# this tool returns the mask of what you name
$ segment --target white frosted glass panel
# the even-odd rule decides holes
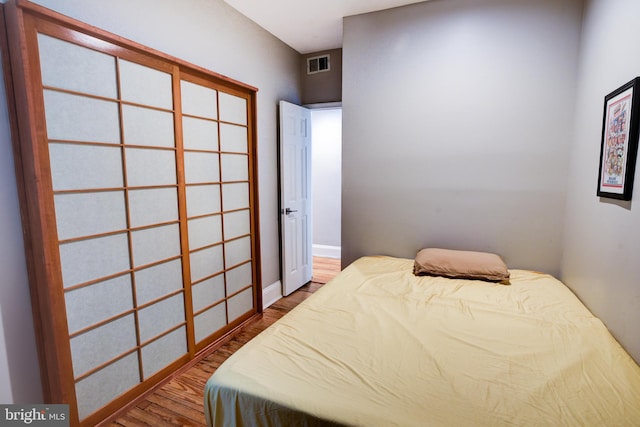
[[[137,227],[178,220],[177,192],[176,188],[159,188],[157,189],[151,189],[129,190],[129,204],[131,227]]]
[[[223,207],[225,211],[247,208],[249,207],[249,187],[248,183],[235,183],[231,184],[224,184],[222,189],[223,193]]]
[[[144,379],[147,379],[182,356],[187,352],[187,346],[186,329],[183,327],[147,345],[142,348],[142,353],[143,371]]]
[[[40,57],[43,85],[49,86],[111,98],[117,98],[117,91],[115,58],[109,55],[92,50],[75,44],[42,34],[38,34],[38,48]]]
[[[227,294],[232,294],[247,286],[251,285],[253,283],[252,276],[252,268],[251,263],[247,263],[226,272],[227,288]]]
[[[173,115],[172,113],[134,106],[124,105],[123,110],[124,143],[130,145],[158,146],[163,147],[175,147]]]
[[[140,337],[142,342],[149,340],[171,328],[185,321],[184,303],[183,294],[179,294],[145,308],[139,312]]]
[[[218,151],[218,135],[217,122],[189,117],[183,117],[183,130],[184,148],[186,149],[209,150]]]
[[[182,263],[180,259],[171,261],[137,271],[135,273],[137,303],[141,305],[173,292],[183,289],[182,268]]]
[[[220,202],[220,185],[203,185],[199,186],[189,186],[186,188],[187,202],[187,215],[190,217],[220,212],[221,211]]]
[[[97,328],[77,336],[71,339],[71,347],[74,375],[76,377],[94,368],[135,347],[136,347],[135,321],[133,315],[127,315],[125,317],[115,320]]]
[[[129,259],[128,240],[125,233],[116,235],[73,242],[60,245],[60,255],[64,288],[125,271],[130,268]]]
[[[222,224],[220,215],[216,215],[214,216],[188,220],[189,246],[191,250],[217,243],[222,241]]]
[[[130,276],[127,274],[116,278],[73,290],[65,293],[65,298],[69,333],[73,333],[86,327],[90,326],[124,312],[133,308],[133,300]]]
[[[221,300],[225,297],[225,286],[224,275],[222,274],[209,279],[208,279],[193,286],[192,289],[193,311],[197,312],[214,303]]]
[[[220,92],[219,96],[220,110],[220,120],[233,123],[243,124],[247,125],[247,104],[245,99],[232,95],[226,93]]]
[[[121,98],[126,101],[167,109],[173,109],[172,78],[170,74],[124,60],[119,61],[121,92]]]
[[[220,124],[220,147],[221,151],[248,153],[248,140],[247,129],[246,127],[228,124]]]
[[[249,210],[243,210],[245,211],[240,211],[229,213],[224,214],[224,236],[226,240],[230,239],[244,235],[249,234],[251,230],[250,227],[250,217]]]
[[[249,311],[253,310],[253,289],[249,288],[241,293],[229,299],[227,303],[229,322],[230,323]]]
[[[179,227],[176,223],[169,225],[134,231],[132,235],[133,258],[135,266],[140,266],[176,256],[181,254]]]
[[[225,304],[222,303],[195,317],[194,321],[195,337],[196,344],[197,343],[209,336],[227,324],[226,317]]]
[[[118,110],[118,103],[101,100],[49,90],[44,90],[46,117],[47,133],[49,140],[66,140],[90,142],[120,143],[120,130]]]
[[[59,194],[54,196],[58,236],[60,240],[83,236],[94,235],[114,231],[127,229],[124,196],[124,191],[115,192],[78,193],[66,194]]]
[[[137,385],[140,381],[139,369],[137,353],[134,353],[123,358],[88,377],[80,381],[76,385],[76,394],[78,406],[79,418],[82,419],[94,412],[125,392]]]
[[[192,282],[214,274],[224,269],[223,260],[222,245],[213,247],[197,251],[190,254],[191,268],[191,276]]]
[[[248,170],[248,155],[224,154],[222,156],[222,181],[226,182],[235,181],[246,181],[249,179]]]
[[[177,183],[175,159],[175,152],[172,150],[162,150],[129,148],[126,150],[127,180],[129,186],[139,186],[168,185]]]
[[[216,119],[217,117],[217,110],[216,91],[212,89],[183,80],[181,82],[182,112],[186,114]]]
[[[218,182],[220,181],[219,170],[219,155],[216,153],[190,152],[184,152],[185,166],[185,179],[186,183],[195,183]]]
[[[225,253],[226,267],[228,268],[246,261],[251,259],[251,242],[250,237],[247,237],[225,243],[224,245]]]
[[[75,144],[51,143],[49,149],[53,187],[54,191],[83,189],[114,188],[123,187],[123,177],[121,151],[119,147],[105,147]]]

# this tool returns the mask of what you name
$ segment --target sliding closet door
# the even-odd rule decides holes
[[[223,233],[225,238],[224,253],[226,271],[227,310],[230,321],[237,319],[251,308],[252,300],[251,284],[252,282],[252,246],[249,192],[250,173],[249,168],[247,136],[247,105],[245,99],[226,93],[219,93],[220,111],[221,178],[222,182]]]
[[[24,32],[11,34],[27,48],[10,52],[24,67],[23,98],[16,101],[29,111],[30,122],[19,143],[28,148],[17,153],[27,172],[21,180],[29,199],[23,209],[27,230],[32,239],[29,256],[36,324],[39,330],[46,399],[52,403],[71,403],[73,419],[85,425],[94,424],[198,355],[201,351],[261,311],[255,173],[255,90],[55,14],[28,3],[14,10],[15,23],[32,9],[47,16],[25,16]]]
[[[247,114],[248,108],[247,99],[213,89],[192,76],[193,81],[181,80],[182,118],[187,216],[189,239],[190,277],[194,317],[195,341],[199,347],[206,344],[211,333],[237,320],[254,306],[252,246],[249,158],[249,135]]]
[[[186,327],[180,239],[171,74],[107,55],[40,33],[38,40],[42,76],[48,145],[62,276],[79,415],[83,418],[187,353]]]
[[[199,342],[208,336],[210,332],[220,329],[228,323],[226,314],[221,203],[221,188],[218,119],[218,91],[208,87],[181,80],[182,106],[182,126],[184,137],[184,152],[187,217],[189,240],[190,280],[192,287],[192,303],[194,312],[195,340]]]

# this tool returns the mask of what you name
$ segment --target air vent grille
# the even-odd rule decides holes
[[[307,58],[307,74],[313,74],[321,72],[325,72],[330,70],[330,54],[324,55]]]

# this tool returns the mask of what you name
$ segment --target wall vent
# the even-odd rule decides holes
[[[307,74],[313,74],[321,72],[325,72],[330,70],[330,57],[329,53],[324,55],[307,58]]]

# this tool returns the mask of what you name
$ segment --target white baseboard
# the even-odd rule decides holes
[[[322,245],[316,244],[312,244],[312,250],[313,256],[332,258],[339,259],[341,258],[341,247],[337,246]]]
[[[263,309],[265,309],[277,301],[282,298],[282,285],[280,279],[274,283],[263,289],[263,294],[262,299],[263,305]]]

